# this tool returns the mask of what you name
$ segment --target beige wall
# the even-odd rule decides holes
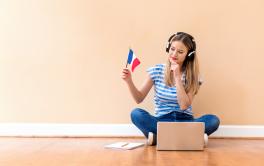
[[[0,5],[0,123],[8,122],[69,123],[130,123],[130,109],[140,106],[153,113],[152,92],[143,103],[137,106],[133,101],[124,82],[120,79],[121,70],[125,65],[129,45],[133,48],[142,63],[133,74],[136,85],[140,85],[146,76],[145,69],[157,63],[164,63],[166,59],[164,48],[168,37],[176,31],[183,31],[188,32],[196,38],[202,75],[205,81],[194,102],[194,111],[196,116],[207,113],[217,114],[221,118],[222,124],[264,124],[263,97],[264,67],[263,63],[264,25],[263,21],[264,11],[264,1],[259,0],[215,1],[208,0],[198,1],[194,0],[146,1],[136,0],[132,1],[74,0],[23,0],[1,0]]]

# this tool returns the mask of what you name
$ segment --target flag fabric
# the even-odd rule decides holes
[[[127,64],[130,64],[131,66],[132,73],[134,70],[140,63],[139,59],[137,58],[132,49],[129,49],[128,59],[127,60]]]

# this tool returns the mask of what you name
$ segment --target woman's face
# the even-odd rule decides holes
[[[171,46],[169,52],[169,62],[170,60],[171,64],[173,64],[178,63],[176,64],[182,65],[188,52],[188,50],[186,46],[180,41],[173,41],[171,44]]]

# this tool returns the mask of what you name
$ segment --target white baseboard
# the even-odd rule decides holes
[[[144,136],[133,124],[54,124],[46,123],[48,124],[43,123],[39,124],[40,123],[2,123],[0,126],[0,136],[4,136],[27,137],[133,137]],[[251,138],[249,137],[260,138],[264,138],[264,125],[221,125],[217,131],[209,137],[244,137]]]
[[[224,137],[222,138],[229,137],[234,137],[255,138],[264,138],[264,126],[262,125],[221,125],[216,132],[211,135],[213,137]]]
[[[4,123],[6,124],[0,124],[0,136],[31,136],[35,137],[39,136],[50,137],[95,137],[103,137],[134,136],[144,136],[141,133],[134,125],[130,124],[62,124],[40,123],[8,123],[10,124]]]

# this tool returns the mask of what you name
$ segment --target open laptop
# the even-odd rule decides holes
[[[203,150],[204,148],[204,133],[205,127],[203,122],[158,122],[157,129],[157,150]]]

